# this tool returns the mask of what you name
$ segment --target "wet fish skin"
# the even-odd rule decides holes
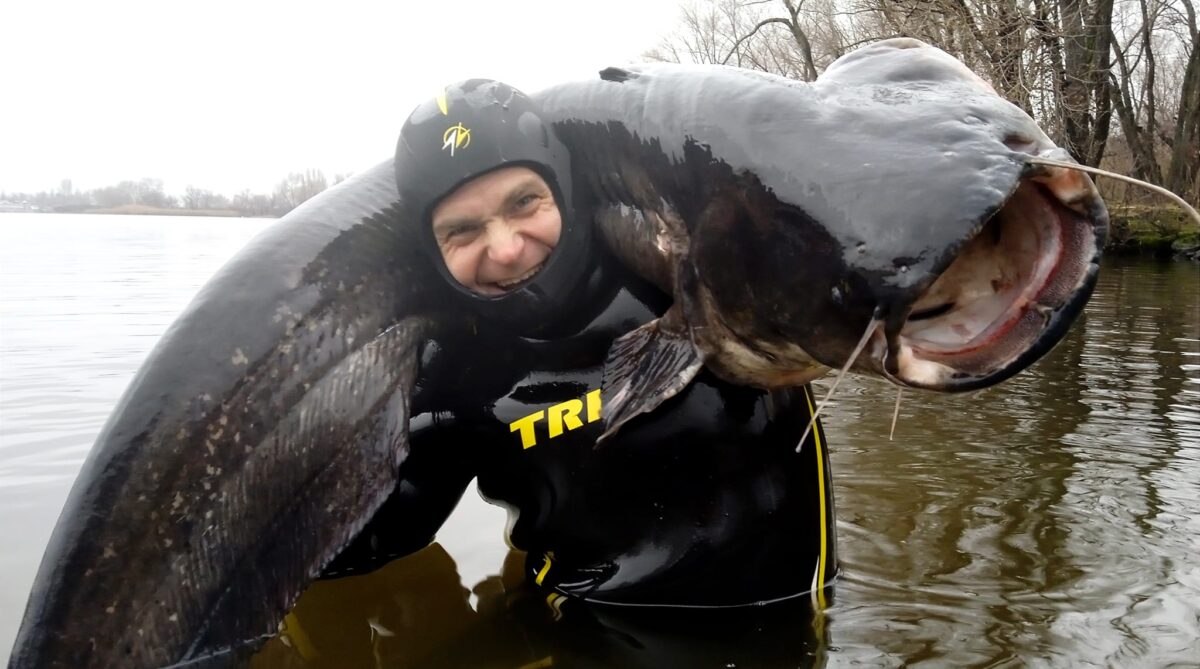
[[[384,164],[299,209],[261,235],[211,280],[151,353],[103,429],[81,471],[47,548],[10,661],[9,667],[157,667],[226,651],[269,636],[306,583],[352,538],[394,487],[396,468],[405,456],[409,396],[416,371],[416,353],[430,323],[417,313],[421,297],[408,289],[412,276],[397,245],[396,221],[388,213],[396,195],[390,164]]]
[[[1090,179],[1074,172],[1034,178],[1030,157],[1063,155],[1031,118],[948,54],[916,40],[900,38],[871,45],[839,59],[812,85],[734,68],[649,65],[607,70],[594,86],[553,88],[540,99],[577,161],[575,181],[589,184],[603,237],[625,263],[675,297],[675,312],[615,345],[606,367],[613,370],[657,370],[658,379],[606,374],[605,416],[610,430],[675,394],[702,365],[730,382],[770,388],[803,384],[845,364],[873,319],[883,323],[852,369],[906,386],[948,391],[970,390],[997,384],[1029,366],[1061,339],[1090,296],[1107,232],[1107,213]],[[995,218],[1014,219],[1033,211],[1038,197],[1046,201],[1028,228],[1056,226],[1069,255],[1057,262],[1048,242],[1040,261],[1028,256],[1020,268],[1029,296],[1048,303],[1016,314],[1025,298],[1012,298],[1010,308],[1031,334],[973,355],[936,353],[914,363],[919,338],[904,337],[908,315],[969,245],[993,263],[979,272],[1004,273],[1007,248],[998,243],[980,253],[980,232]],[[961,310],[943,319],[946,332],[965,323],[982,328],[987,319]],[[1038,264],[1057,263],[1045,291],[1038,293]],[[693,350],[690,357],[663,338],[677,338]],[[940,317],[964,305],[935,305]],[[1031,238],[1046,235],[1003,224]],[[625,356],[660,358],[629,362]],[[976,279],[959,270],[954,278]]]

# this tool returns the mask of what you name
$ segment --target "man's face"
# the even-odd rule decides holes
[[[539,271],[559,240],[562,221],[550,187],[535,171],[525,167],[505,167],[493,171],[465,183],[440,202],[433,211],[432,222],[435,239],[447,267],[454,278],[469,290],[482,295],[499,295],[514,289]]]

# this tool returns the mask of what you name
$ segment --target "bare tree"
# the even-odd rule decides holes
[[[190,209],[224,209],[229,207],[229,201],[227,197],[213,191],[192,186],[188,186],[183,197],[184,207]]]
[[[1200,33],[1197,29],[1196,11],[1190,0],[1182,0],[1181,7],[1187,57],[1180,90],[1177,117],[1170,144],[1171,154],[1167,180],[1168,187],[1179,193],[1192,193],[1193,201],[1200,200],[1200,185],[1196,182],[1200,174]]]
[[[96,205],[102,208],[112,208],[133,203],[128,191],[117,186],[110,186],[92,191],[92,198]]]
[[[264,194],[260,194],[252,193],[249,189],[245,189],[233,197],[231,201],[231,206],[244,216],[254,216],[258,217],[271,215],[274,209],[274,203],[271,197]]]
[[[860,45],[886,37],[909,36],[925,40],[953,54],[992,84],[1000,94],[1029,112],[1057,143],[1085,164],[1100,165],[1113,150],[1112,160],[1142,179],[1164,184],[1187,197],[1200,198],[1200,55],[1194,0],[695,0],[684,8],[680,25],[649,58],[658,60],[730,64],[810,81],[833,60]]]
[[[816,78],[820,67],[826,65],[843,52],[839,42],[831,51],[833,55],[823,58],[814,49],[811,36],[815,31],[827,40],[840,41],[840,29],[833,17],[834,0],[778,0],[778,4],[769,0],[713,0],[709,2],[691,4],[682,9],[681,25],[675,33],[663,40],[659,48],[645,55],[651,60],[731,65],[775,73],[792,78],[810,81]],[[770,9],[781,10],[778,15],[771,15]]]
[[[302,172],[292,172],[276,186],[274,193],[278,213],[284,214],[327,188],[327,181],[322,171],[315,169],[309,169]]]

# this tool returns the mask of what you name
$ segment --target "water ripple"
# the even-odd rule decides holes
[[[1200,624],[1200,291],[1194,264],[1106,263],[1094,298],[1070,336],[1033,369],[999,388],[963,395],[905,394],[895,441],[887,440],[895,390],[879,382],[849,379],[827,410],[838,510],[839,546],[844,572],[827,620],[829,663],[874,666],[1195,666]],[[261,225],[242,222],[119,220],[97,225],[93,217],[40,217],[36,225],[8,225],[0,215],[0,533],[15,538],[0,555],[0,649],[8,649],[41,551],[70,483],[105,417],[149,349],[207,276]],[[439,538],[448,547],[468,587],[494,573],[506,550],[501,540],[502,512],[468,496]]]

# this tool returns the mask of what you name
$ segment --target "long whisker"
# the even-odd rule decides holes
[[[1182,198],[1169,190],[1141,180],[1105,170],[1077,164],[1038,157],[1030,156],[1025,159],[1030,163],[1057,167],[1091,173],[1124,181],[1139,186],[1168,197],[1182,207],[1196,222],[1200,225],[1200,213]]]
[[[897,387],[897,394],[891,426],[891,430],[889,434],[889,441],[893,440],[899,412],[902,393],[902,388]]]
[[[869,322],[866,330],[839,373],[831,387],[814,412],[796,448],[796,452],[800,452],[819,415],[831,397],[850,367],[866,346],[874,332],[883,322],[881,318],[876,317]]]

